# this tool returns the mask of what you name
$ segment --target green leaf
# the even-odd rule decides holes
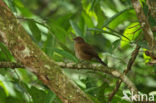
[[[15,71],[19,77],[22,82],[25,83],[31,83],[33,79],[34,80],[35,79],[35,75],[34,75],[30,72],[28,70],[21,68],[16,69]],[[29,78],[28,79],[28,77],[29,77]]]
[[[156,19],[154,18],[150,15],[148,18],[148,20],[151,26],[155,26],[156,24]]]
[[[148,43],[145,41],[138,41],[137,44],[143,48],[148,49],[149,49]]]
[[[70,53],[66,51],[59,49],[55,48],[55,52],[56,52],[63,56],[64,57],[69,59],[75,62],[78,62],[77,58]]]
[[[97,18],[98,23],[97,28],[101,28],[105,19],[106,19],[106,17],[103,12],[101,8],[99,2],[94,8]]]
[[[89,44],[90,44],[95,48],[97,52],[102,52],[110,50],[109,49],[110,46],[111,48],[111,42],[102,35],[99,33],[98,33],[94,35],[87,34],[86,36],[86,40],[88,40]]]
[[[80,29],[81,30],[84,35],[86,31],[86,26],[85,21],[83,17],[84,16],[80,16],[80,19],[78,24]]]
[[[73,55],[74,55],[73,51],[68,48],[64,43],[58,41],[58,43],[61,47],[62,49],[72,54]]]
[[[18,98],[11,96],[7,97],[5,101],[5,103],[22,103],[26,102],[29,103],[21,97],[23,96],[22,95],[18,96],[20,98]]]
[[[3,43],[0,42],[0,60],[4,60],[2,61],[6,60],[9,61],[14,59],[10,52]]]
[[[74,21],[70,20],[70,23],[72,27],[76,34],[76,36],[80,36],[83,37],[83,33],[82,32],[78,26]]]
[[[0,95],[1,99],[0,97],[0,103],[5,103],[5,99],[7,96],[3,88],[2,89],[0,85]],[[0,83],[1,83],[1,82],[0,81]]]
[[[143,10],[145,15],[148,16],[148,14],[149,10],[148,5],[145,4],[147,3],[143,3]]]
[[[66,14],[60,18],[58,18],[55,20],[52,19],[54,18],[50,18],[50,22],[56,22],[54,23],[58,25],[59,26],[60,26],[66,30],[68,30],[70,27],[69,19],[75,14],[70,13],[68,14]]]
[[[4,76],[0,74],[0,88],[1,86],[4,90],[7,96],[11,95],[11,96],[15,95],[15,90],[14,92],[13,84],[9,81],[7,77],[4,77]]]
[[[86,26],[90,28],[94,27],[94,24],[91,17],[86,13],[87,12],[83,10],[81,13],[82,16],[84,20],[86,25],[88,25]]]
[[[22,16],[27,17],[32,17],[33,15],[31,11],[29,11],[29,9],[23,5],[24,4],[20,1],[22,0],[13,0],[13,2],[16,6],[18,10],[19,10],[22,15]]]
[[[121,39],[119,39],[115,40],[112,44],[112,52],[114,50],[119,46]]]
[[[128,38],[126,38],[122,37],[121,42],[121,48],[125,48],[129,46],[131,42],[135,41],[139,36],[142,30],[141,31],[140,26],[138,22],[137,22],[130,24],[125,30],[123,35],[126,37]]]
[[[4,93],[7,97],[9,94],[9,92],[4,84],[2,80],[0,80],[0,88],[4,88],[3,89],[5,93]]]
[[[153,59],[151,57],[146,55],[145,52],[143,54],[144,62],[147,63]],[[145,50],[146,52],[146,49]]]
[[[92,0],[91,5],[90,11],[93,10],[96,0]]]
[[[44,103],[45,98],[46,94],[45,91],[42,90],[32,86],[30,90],[29,88],[29,92],[32,98],[34,103]]]
[[[4,0],[4,1],[13,12],[16,12],[16,10],[15,6],[13,2],[13,0]]]
[[[65,42],[66,40],[67,35],[68,37],[68,32],[65,31],[62,27],[57,25],[58,24],[52,23],[48,25],[50,25],[50,30],[56,37],[56,38],[62,42]]]
[[[47,39],[44,43],[44,48],[43,49],[48,56],[51,57],[53,56],[53,54],[56,42],[54,36],[53,38],[52,34],[47,34]]]
[[[156,74],[156,64],[154,64],[154,71]]]
[[[123,13],[127,11],[132,9],[133,8],[128,8],[124,10],[119,12],[120,13],[117,13],[105,21],[102,27],[105,27],[106,26],[115,19]]]
[[[92,101],[95,103],[101,103],[97,98],[91,95],[88,96],[92,99]]]
[[[134,10],[135,9],[131,9],[129,10],[128,10],[123,13],[117,17],[111,22],[110,21],[109,26],[111,29],[115,29],[121,24],[122,25],[125,23],[123,22],[130,21],[136,21],[137,19],[136,14]],[[130,15],[132,16],[129,16]]]
[[[95,28],[88,28],[89,31],[94,31],[104,33],[108,34],[113,35],[120,38],[120,35],[107,31],[101,30],[103,29]]]
[[[28,25],[32,33],[33,39],[36,41],[34,42],[38,42],[37,43],[41,41],[41,32],[37,26],[35,22],[29,21],[28,20]]]
[[[46,94],[44,103],[53,103],[56,98],[56,94],[55,94],[50,90],[49,89],[48,94]]]

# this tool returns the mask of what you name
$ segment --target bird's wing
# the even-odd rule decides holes
[[[82,45],[81,44],[81,49],[85,54],[90,55],[94,57],[98,57],[98,55],[93,47],[86,43]]]

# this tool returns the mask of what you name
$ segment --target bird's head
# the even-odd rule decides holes
[[[85,42],[82,37],[77,37],[73,39],[76,43],[84,43]]]

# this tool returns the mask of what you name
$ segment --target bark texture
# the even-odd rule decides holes
[[[154,19],[156,20],[156,0],[146,0],[148,6],[151,14]]]
[[[134,8],[136,12],[136,14],[140,23],[140,24],[143,29],[145,39],[148,43],[150,48],[152,49],[155,48],[155,44],[154,46],[155,42],[152,30],[151,29],[150,25],[145,14],[144,13],[144,12],[139,0],[131,0]]]
[[[18,22],[15,17],[4,3],[2,0],[0,0],[0,41],[1,41],[8,47],[12,54],[16,59],[19,62],[24,65],[24,67],[30,70],[36,74],[39,78],[39,79],[43,81],[44,84],[48,86],[51,90],[55,92],[57,96],[61,99],[63,103],[93,103],[87,95],[81,91],[79,87],[78,87],[68,78],[64,75],[57,64],[48,58],[48,56],[43,52],[34,44],[29,36],[22,26]]]

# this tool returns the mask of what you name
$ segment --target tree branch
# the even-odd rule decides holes
[[[146,0],[146,4],[147,4],[149,9],[149,13],[153,18],[156,22],[156,1],[154,0]]]
[[[11,69],[20,68],[24,68],[24,66],[20,64],[13,62],[0,62],[0,68],[13,68]]]
[[[146,17],[142,8],[139,0],[131,0],[134,8],[136,12],[136,14],[140,23],[141,27],[143,28],[145,39],[148,43],[150,48],[152,48],[150,49],[154,48],[155,44],[154,46],[155,42],[152,30],[151,31],[150,25],[147,19],[147,17]]]
[[[137,92],[137,90],[134,84],[129,80],[127,76],[121,73],[116,70],[106,67],[102,66],[97,66],[99,65],[93,64],[85,65],[80,63],[80,64],[75,63],[71,63],[57,62],[58,63],[56,64],[62,68],[70,69],[85,70],[91,70],[97,72],[103,72],[107,74],[112,75],[114,77],[118,78],[126,84],[131,91],[136,92]],[[0,62],[0,68],[10,68],[14,67],[15,68],[20,68],[25,66],[23,66],[15,63],[9,62]]]
[[[137,45],[135,49],[132,53],[131,57],[128,62],[127,69],[124,70],[124,75],[125,75],[130,71],[133,64],[138,54],[140,48],[141,47]],[[110,93],[108,101],[111,102],[114,96],[117,92],[122,82],[123,81],[119,80],[116,82],[116,86],[112,92],[113,93]]]

